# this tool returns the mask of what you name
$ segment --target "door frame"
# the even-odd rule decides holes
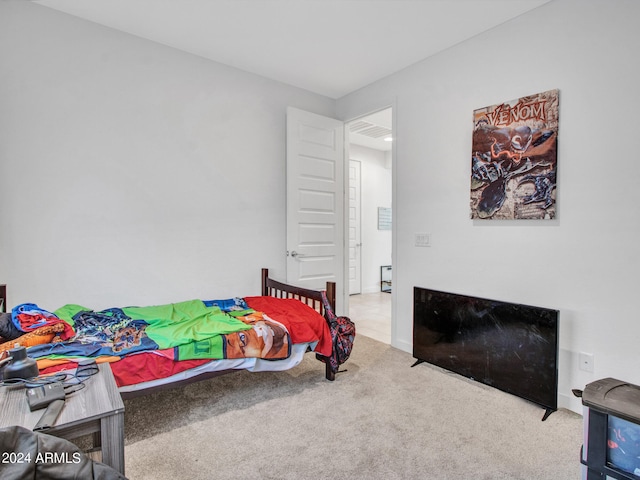
[[[392,109],[392,170],[392,206],[395,210],[397,203],[398,136],[397,131],[397,97],[394,96],[386,102],[382,101],[371,103],[368,108],[357,108],[352,112],[346,114],[343,121],[344,127],[345,171],[343,177],[345,181],[345,196],[347,196],[348,169],[349,149],[350,144],[348,126],[352,122],[386,109]],[[396,221],[398,217],[394,210],[392,225],[392,286],[391,298],[392,303],[391,310],[391,346],[403,348],[397,344],[397,310],[396,306],[397,296],[397,247],[398,243]],[[347,252],[348,246],[348,235],[345,235],[344,247],[346,252],[343,258],[344,267],[343,272],[343,283],[348,286],[349,278],[349,264]],[[348,288],[344,288],[343,305],[347,316],[349,311],[349,301]],[[348,229],[348,196],[345,201],[344,229]]]

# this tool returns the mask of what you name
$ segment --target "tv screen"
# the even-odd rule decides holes
[[[547,409],[548,413],[557,409],[558,310],[492,300],[414,287],[414,313],[413,354],[415,358],[454,372],[477,381],[528,400]]]
[[[607,462],[616,468],[640,477],[640,425],[628,421],[611,415],[608,418],[607,458]]]

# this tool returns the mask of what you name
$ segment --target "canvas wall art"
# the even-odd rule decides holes
[[[473,131],[471,173],[471,219],[552,219],[556,217],[556,182],[559,91],[555,89],[503,103],[475,110],[473,114],[474,127]]]

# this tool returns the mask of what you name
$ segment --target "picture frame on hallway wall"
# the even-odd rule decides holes
[[[478,109],[473,112],[473,131],[471,165],[471,186],[470,195],[471,219],[554,219],[556,215],[556,187],[559,90],[555,89]]]

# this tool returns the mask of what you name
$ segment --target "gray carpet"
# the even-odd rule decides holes
[[[351,358],[333,383],[324,380],[324,366],[308,353],[302,364],[288,372],[272,373],[254,373],[240,372],[166,392],[125,401],[126,475],[133,480],[170,478],[185,479],[411,479],[564,480],[580,478],[579,454],[582,441],[582,416],[560,409],[542,423],[542,408],[518,398],[424,364],[411,368],[413,359],[411,355],[366,337],[358,335]]]

